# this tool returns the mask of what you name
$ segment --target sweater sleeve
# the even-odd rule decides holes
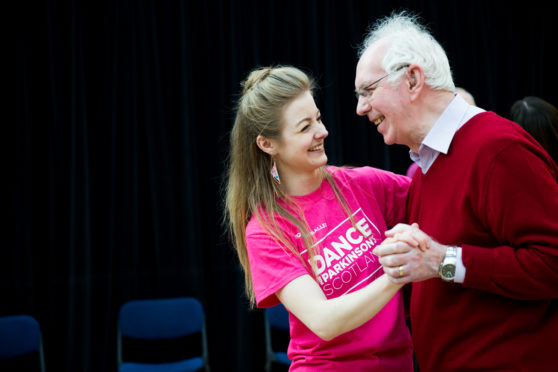
[[[495,247],[483,247],[464,244],[462,253],[463,261],[466,268],[464,286],[487,291],[515,299],[532,300],[558,298],[558,197],[557,168],[548,157],[530,144],[519,144],[515,143],[502,149],[488,165],[483,184],[479,185],[481,194],[478,207],[480,211],[479,216],[499,244]]]

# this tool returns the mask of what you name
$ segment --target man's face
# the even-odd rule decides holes
[[[405,109],[408,98],[404,89],[404,78],[392,85],[388,80],[387,73],[381,68],[381,62],[386,52],[387,44],[381,40],[367,49],[357,64],[355,83],[356,92],[359,93],[356,113],[361,116],[367,116],[370,122],[375,124],[378,131],[383,136],[385,144],[407,144],[408,140],[406,134],[407,117]]]

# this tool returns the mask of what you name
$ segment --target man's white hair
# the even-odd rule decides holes
[[[418,17],[404,12],[400,12],[381,19],[370,28],[364,41],[358,52],[360,58],[372,44],[381,39],[387,38],[391,41],[381,64],[386,73],[390,73],[405,65],[416,64],[422,67],[425,75],[425,82],[431,89],[454,91],[455,87],[446,53],[426,28],[418,22]],[[388,80],[394,82],[400,79],[405,70],[403,69],[398,73],[393,73]]]

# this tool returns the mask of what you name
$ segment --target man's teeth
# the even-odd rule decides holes
[[[324,149],[323,148],[323,144],[319,145],[313,147],[308,150],[313,151]]]
[[[380,117],[373,122],[377,127],[382,121],[383,121],[385,117],[383,116]]]

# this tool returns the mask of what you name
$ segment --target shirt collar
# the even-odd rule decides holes
[[[453,138],[459,128],[474,116],[484,110],[468,104],[459,94],[456,94],[452,100],[427,134],[420,146],[418,155],[410,150],[410,155],[412,160],[418,163],[424,174],[437,157],[439,153],[447,154]]]

